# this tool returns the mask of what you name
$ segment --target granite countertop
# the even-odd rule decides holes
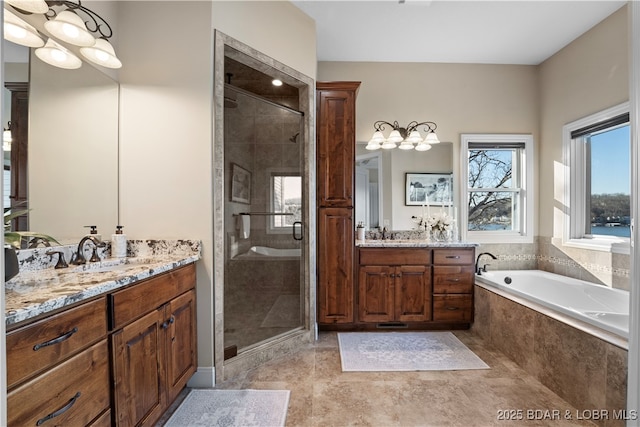
[[[5,314],[7,327],[78,302],[109,292],[136,282],[194,262],[201,258],[199,251],[194,253],[164,254],[116,259],[108,258],[102,261],[63,269],[47,269],[21,272],[5,284]]]
[[[441,248],[458,248],[475,247],[480,246],[476,243],[459,241],[445,242],[439,242],[428,240],[408,239],[394,240],[388,239],[390,240],[356,240],[356,246],[363,248],[370,247],[418,247]]]

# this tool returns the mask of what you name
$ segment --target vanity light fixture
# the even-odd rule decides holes
[[[404,150],[426,151],[430,149],[432,144],[436,144],[440,142],[435,132],[437,125],[433,122],[428,121],[422,122],[412,121],[405,127],[401,127],[397,121],[391,123],[384,121],[375,121],[374,126],[375,132],[365,148],[368,150],[389,149],[398,148]],[[393,129],[387,138],[384,136],[383,132],[387,125]],[[418,128],[424,126],[423,131],[427,133],[423,140]],[[396,143],[400,143],[399,147]]]
[[[50,37],[44,47],[38,48],[35,51],[35,55],[44,62],[57,67],[67,69],[76,69],[81,67],[83,61],[67,49],[52,39]]]
[[[43,25],[54,39],[50,38],[46,45],[42,42],[39,46],[30,46],[34,47],[45,46],[40,50],[36,51],[37,56],[44,61],[52,65],[71,69],[80,67],[82,61],[70,51],[63,47],[60,43],[67,43],[79,47],[80,54],[88,60],[98,65],[110,68],[119,68],[123,65],[116,55],[113,47],[108,40],[112,37],[113,32],[110,26],[100,15],[83,5],[80,0],[75,1],[65,0],[4,0],[17,11],[24,14],[36,13],[43,14],[47,20]],[[62,11],[57,11],[55,7],[63,7]],[[5,38],[9,39],[6,34],[6,17],[5,20]]]
[[[28,47],[40,47],[44,45],[44,41],[39,35],[37,31],[34,27],[23,20],[5,8],[4,13],[4,38],[7,40],[20,45]]]

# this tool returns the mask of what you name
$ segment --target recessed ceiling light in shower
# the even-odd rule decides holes
[[[272,83],[274,86],[278,86],[278,87],[283,85],[283,82],[282,81],[278,79],[274,79],[273,81],[272,79]]]

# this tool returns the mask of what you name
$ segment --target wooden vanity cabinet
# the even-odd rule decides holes
[[[7,421],[9,426],[49,424],[58,425],[101,425],[99,421],[106,417],[110,419],[110,400],[109,357],[107,337],[107,322],[105,297],[95,300],[44,318],[8,332],[6,337],[7,349]]]
[[[423,248],[361,248],[359,252],[358,307],[358,320],[362,322],[374,322],[378,323],[395,322],[426,322],[431,320],[432,295],[431,284],[431,250]]]
[[[460,323],[471,323],[473,318],[474,259],[475,248],[439,248],[434,250],[434,290],[433,301],[434,307],[433,320],[438,321]]]
[[[153,425],[172,402],[196,369],[195,266],[192,264],[153,278],[109,295],[109,305],[113,320],[112,349],[114,384],[114,399],[115,419],[118,426]]]

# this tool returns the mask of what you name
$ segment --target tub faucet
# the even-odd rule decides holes
[[[91,241],[94,245],[93,253],[89,261],[92,262],[99,262],[100,260],[97,254],[97,248],[106,246],[106,243],[96,238],[95,236],[88,235],[83,237],[80,241],[78,245],[77,251],[75,255],[70,262],[72,264],[79,265],[86,264],[87,260],[84,256],[84,246],[87,241]]]
[[[484,255],[489,255],[492,259],[497,260],[498,258],[492,254],[488,252],[483,252],[478,255],[476,260],[475,269],[477,275],[480,275],[488,270],[486,269],[489,264],[485,264],[481,267],[479,263],[480,258]]]

